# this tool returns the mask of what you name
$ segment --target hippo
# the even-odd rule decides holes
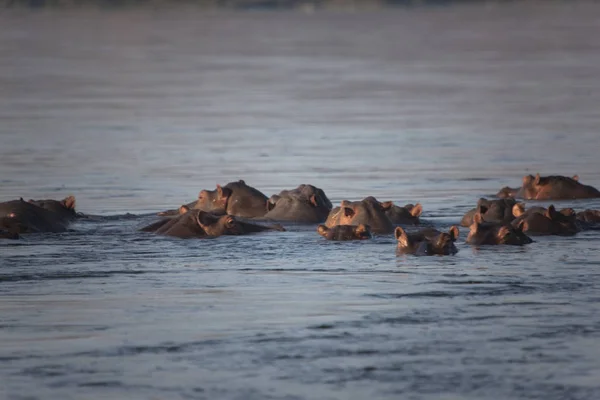
[[[497,200],[488,200],[484,198],[480,198],[477,204],[477,207],[467,212],[462,219],[460,225],[464,227],[468,227],[472,225],[474,216],[476,213],[480,213],[484,222],[510,223],[515,218],[513,215],[512,210],[517,201],[509,198]]]
[[[431,228],[423,229],[417,232],[408,234],[403,228],[399,227],[395,228],[395,236],[398,242],[397,251],[400,254],[429,255],[454,255],[458,251],[454,243],[457,239],[459,235],[459,230],[457,226],[452,226],[447,233]]]
[[[393,224],[400,225],[419,225],[420,221],[419,217],[421,216],[423,209],[420,203],[414,204],[408,204],[403,207],[396,206],[392,201],[386,201],[381,204],[386,214]]]
[[[394,230],[394,225],[385,212],[379,201],[373,197],[368,197],[360,201],[350,202],[346,200],[342,201],[340,206],[333,209],[326,220],[325,225],[330,228],[337,225],[357,225],[362,224],[370,226],[373,233],[382,234],[392,233]]]
[[[242,179],[237,182],[231,182],[223,187],[217,185],[216,189],[212,191],[202,190],[199,195],[196,203],[193,208],[217,214],[226,214],[245,218],[262,217],[267,213],[266,205],[268,198],[262,193],[256,189],[246,184]]]
[[[600,223],[600,210],[597,210],[587,209],[585,210],[577,213],[576,216],[577,220],[582,221],[580,222],[595,223]]]
[[[283,191],[278,195],[274,195],[269,198],[266,205],[268,211],[263,217],[267,219],[282,221],[289,221],[301,223],[320,223],[324,222],[332,209],[332,205],[322,189],[316,187],[311,185],[301,184],[296,189]]]
[[[57,214],[59,218],[65,221],[71,221],[75,219],[79,216],[75,210],[75,196],[69,196],[64,199],[60,201],[51,199],[41,200],[34,200],[30,199],[29,202],[30,203],[49,211]]]
[[[69,221],[62,218],[60,214],[50,211],[22,199],[0,203],[0,228],[13,234],[19,234],[45,232],[50,232],[57,233],[66,231]]]
[[[263,193],[252,187],[247,185],[242,179],[236,182],[231,182],[223,186],[217,184],[216,189],[211,191],[203,190],[198,194],[198,199],[185,205],[187,207],[191,209],[197,209],[217,215],[222,215],[227,214],[245,218],[263,217],[267,212],[267,198]],[[175,216],[179,215],[178,210],[166,210],[157,214],[161,216]]]
[[[483,221],[480,213],[476,213],[473,219],[473,223],[470,227],[470,230],[466,242],[470,244],[479,245],[497,245],[501,244],[512,245],[522,245],[534,242],[531,238],[524,234],[520,226],[514,227],[512,225],[504,223],[486,222]]]
[[[517,227],[523,231],[533,235],[573,235],[581,230],[577,221],[575,211],[570,208],[562,209],[559,213],[552,204],[546,209],[542,207],[532,207],[524,212],[522,202],[514,206],[514,212],[517,217],[512,223],[513,227]]]
[[[529,175],[523,177],[523,182],[522,187],[511,197],[518,198],[522,198],[528,200],[553,200],[572,199],[595,198],[600,197],[600,191],[591,186],[581,184],[577,175],[572,177],[558,176],[551,176],[541,177],[539,173],[535,176]],[[510,191],[505,192],[510,194]]]
[[[141,231],[154,233],[167,236],[172,236],[180,238],[211,238],[226,235],[241,235],[266,231],[286,231],[281,225],[270,226],[266,226],[245,222],[232,215],[215,215],[211,213],[196,209],[192,209],[173,218],[167,218],[142,228]]]
[[[330,228],[324,225],[319,225],[317,228],[317,232],[322,236],[329,240],[341,241],[354,240],[361,240],[370,239],[372,236],[369,225],[360,224],[356,226],[352,225],[337,225]]]
[[[512,188],[507,186],[508,187],[503,187],[496,195],[496,197],[503,199],[508,198],[515,198],[522,197],[519,193],[521,189],[520,187],[516,188]]]

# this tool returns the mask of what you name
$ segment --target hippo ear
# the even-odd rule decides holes
[[[497,233],[497,237],[501,239],[511,233],[510,228],[509,228],[506,226],[501,226],[498,231]]]
[[[545,215],[548,219],[554,219],[556,213],[556,209],[555,209],[554,205],[549,205],[548,209],[546,210]]]
[[[266,202],[266,208],[267,212],[268,212],[274,209],[276,205],[275,203],[270,200],[272,199],[268,199]]]
[[[572,178],[573,180],[578,182],[579,181],[579,177],[578,175],[574,175]]]
[[[347,200],[342,200],[340,204],[341,207],[348,207],[350,204],[351,203]]]
[[[362,233],[367,231],[367,227],[363,224],[359,224],[356,228],[355,231],[358,233]]]
[[[523,232],[523,231],[526,226],[526,222],[525,220],[521,220],[517,225],[518,226],[514,229],[520,230],[519,231]]]
[[[476,212],[474,216],[473,217],[473,224],[481,224],[483,220],[480,212]]]
[[[414,217],[420,217],[422,213],[423,209],[422,205],[419,203],[417,203],[410,211],[411,215]]]
[[[392,201],[385,201],[387,202],[382,202],[381,205],[382,209],[385,211],[389,210],[394,205]]]
[[[223,188],[219,185],[217,185],[218,198],[214,201],[216,202],[224,208],[226,209],[228,200],[230,196],[232,193],[231,189],[227,188]]]
[[[408,235],[406,233],[403,228],[399,227],[397,227],[394,232],[396,238],[399,246],[406,247],[409,245]]]
[[[535,177],[534,182],[535,185],[539,185],[541,180],[541,177],[539,173],[537,173]]]
[[[521,202],[516,204],[512,207],[512,213],[515,218],[521,216],[525,211],[525,203]]]
[[[246,185],[245,181],[241,179],[237,182],[242,185]]]
[[[61,203],[64,207],[68,209],[73,210],[75,209],[75,197],[71,195],[62,200]]]
[[[314,194],[310,196],[309,201],[314,207],[316,207],[318,206],[318,202],[317,198]]]
[[[347,207],[343,207],[343,211],[345,216],[348,217],[353,217],[355,215],[355,211],[351,208]]]
[[[449,234],[451,239],[453,242],[457,240],[459,236],[459,228],[455,225],[451,227],[448,233]]]
[[[329,230],[325,225],[320,225],[317,227],[317,231],[321,236],[325,236]]]
[[[184,205],[183,205],[179,207],[178,212],[179,215],[182,215],[186,213],[190,210],[188,206]]]
[[[225,223],[226,228],[233,228],[235,225],[236,220],[235,219],[233,216],[229,215],[225,218],[224,224]]]

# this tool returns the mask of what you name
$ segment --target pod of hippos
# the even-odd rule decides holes
[[[459,227],[453,226],[445,233],[431,227],[407,232],[402,226],[420,226],[421,204],[394,205],[391,201],[381,202],[372,197],[352,202],[345,200],[335,209],[323,190],[311,185],[301,185],[291,190],[286,190],[269,198],[242,180],[222,186],[218,185],[214,191],[202,190],[197,199],[176,209],[160,212],[158,221],[142,228],[144,232],[181,238],[213,238],[225,235],[240,235],[270,231],[286,231],[280,223],[295,223],[318,224],[317,233],[328,240],[366,240],[375,235],[394,234],[397,241],[397,251],[401,254],[428,255],[451,255],[457,252],[455,243],[459,235]],[[526,175],[520,188],[505,187],[499,191],[495,200],[480,199],[475,207],[464,215],[459,225],[470,228],[466,242],[475,245],[524,245],[532,242],[532,235],[573,235],[584,229],[596,228],[600,223],[600,210],[586,210],[577,212],[571,208],[557,210],[552,204],[547,208],[537,206],[529,207],[515,199],[534,200],[562,200],[600,197],[598,189],[580,183],[578,177],[550,176],[543,177]],[[75,198],[70,196],[62,200],[16,200],[0,203],[0,239],[15,239],[30,233],[65,232],[72,221],[86,216],[75,212]]]

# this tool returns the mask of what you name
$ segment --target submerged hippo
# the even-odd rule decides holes
[[[330,228],[324,225],[319,225],[317,228],[317,232],[322,236],[329,240],[341,241],[352,240],[362,240],[369,239],[372,237],[369,226],[362,224],[357,225],[359,226],[349,225],[338,225]]]
[[[381,204],[386,214],[393,224],[401,225],[419,225],[420,221],[419,217],[421,216],[423,209],[422,205],[418,202],[416,205],[408,204],[403,207],[396,206],[392,201],[386,201]]]
[[[597,210],[587,209],[585,210],[577,213],[576,216],[577,220],[582,221],[580,222],[595,223],[600,223],[600,210]]]
[[[580,231],[580,229],[575,212],[572,208],[565,208],[558,212],[552,204],[547,209],[542,207],[532,207],[528,210],[524,210],[524,205],[520,203],[514,206],[514,213],[517,218],[512,223],[513,227],[517,227],[528,234],[541,235],[573,235]]]
[[[266,206],[268,211],[263,218],[282,221],[290,221],[304,223],[319,223],[324,222],[332,209],[332,205],[323,190],[311,185],[302,184],[295,189],[282,191],[279,195],[273,195],[267,202]]]
[[[502,199],[507,198],[514,198],[523,197],[519,195],[521,189],[520,187],[516,188],[507,187],[503,187],[496,195],[496,197],[498,197]]]
[[[457,226],[452,226],[447,233],[431,228],[422,229],[420,231],[408,234],[403,228],[399,227],[395,228],[395,236],[398,242],[397,248],[398,254],[431,255],[452,255],[457,253],[457,249],[454,243],[457,239],[459,235],[459,230]]]
[[[593,198],[600,197],[600,191],[591,186],[581,184],[577,175],[572,177],[558,176],[551,176],[541,177],[539,173],[535,176],[529,175],[523,177],[523,182],[522,187],[511,197],[518,198],[522,198],[528,200],[551,200],[570,199]],[[504,188],[498,195],[509,195],[513,192]]]
[[[44,232],[66,232],[70,219],[65,217],[59,213],[53,212],[26,201],[22,199],[0,203],[0,229],[8,232],[12,234],[20,234]]]
[[[332,227],[338,225],[357,225],[362,224],[370,226],[373,233],[385,234],[394,232],[394,225],[386,214],[380,202],[373,197],[368,197],[360,201],[351,202],[344,200],[339,207],[334,208],[330,213],[325,223],[326,227]]]
[[[468,227],[472,225],[474,215],[478,213],[481,214],[482,221],[486,222],[509,223],[515,218],[513,215],[513,208],[516,203],[515,199],[488,200],[484,198],[480,198],[477,204],[477,207],[467,212],[462,219],[460,225],[464,227]]]
[[[279,225],[271,226],[265,226],[242,221],[231,215],[216,215],[200,210],[192,209],[174,218],[167,218],[142,228],[141,231],[152,232],[157,234],[182,238],[205,238],[216,237],[224,235],[241,235],[274,230],[281,231],[285,231],[285,229]]]
[[[520,226],[514,227],[510,224],[489,222],[484,222],[482,219],[481,214],[477,213],[474,217],[473,224],[470,226],[470,230],[466,242],[470,244],[479,245],[497,245],[501,244],[514,245],[521,245],[528,244],[533,242],[531,238],[524,234]]]

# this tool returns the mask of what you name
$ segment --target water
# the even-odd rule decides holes
[[[76,196],[78,211],[98,215],[146,214],[194,200],[199,190],[241,178],[269,195],[307,182],[323,188],[334,203],[373,195],[382,200],[423,203],[425,218],[445,230],[482,196],[489,196],[505,185],[517,186],[525,173],[579,175],[582,182],[600,187],[599,135],[600,73],[600,4],[531,2],[527,4],[472,5],[355,12],[251,12],[245,13],[201,12],[192,8],[18,12],[0,12],[0,200]],[[391,235],[360,243],[330,243],[317,236],[314,227],[290,226],[289,232],[203,241],[164,238],[136,232],[155,217],[80,220],[65,234],[33,235],[19,241],[0,241],[0,398],[13,399],[216,399],[397,399],[590,399],[600,397],[600,308],[598,232],[585,232],[570,238],[539,238],[528,247],[474,248],[463,243],[467,229],[462,230],[457,256],[423,258],[396,256]],[[556,203],[577,208],[600,208],[600,199]]]

